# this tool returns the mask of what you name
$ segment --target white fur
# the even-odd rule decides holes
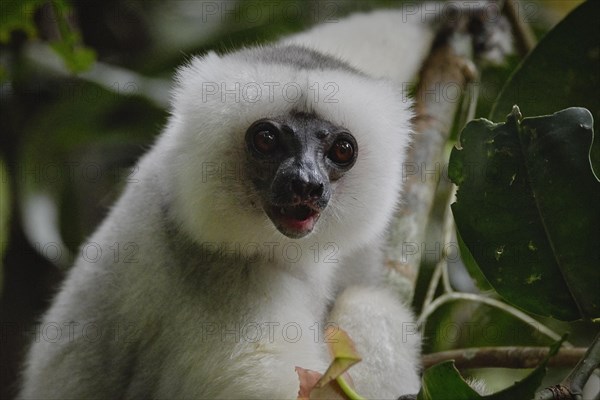
[[[342,20],[319,25],[305,32],[283,39],[281,43],[305,45],[328,54],[334,55],[348,62],[358,69],[374,77],[390,79],[398,84],[414,82],[415,75],[429,51],[429,47],[434,37],[434,31],[423,20],[428,18],[432,20],[440,9],[439,5],[432,3],[428,5],[427,11],[423,11],[417,4],[412,3],[402,8],[395,10],[379,10],[364,14],[356,14]]]
[[[363,287],[354,286],[347,289],[340,295],[330,317],[337,322],[341,328],[349,334],[358,349],[370,349],[361,353],[363,359],[350,372],[356,386],[363,393],[379,398],[397,398],[399,393],[418,393],[421,382],[416,374],[417,367],[414,362],[420,355],[420,337],[412,315],[408,310],[397,301],[397,295],[383,288]],[[365,329],[364,323],[369,323],[369,329]]]
[[[400,189],[400,174],[381,175],[382,170],[400,171],[409,137],[410,101],[385,81],[376,81],[338,70],[332,71],[311,70],[299,72],[288,66],[258,64],[247,67],[234,57],[211,54],[205,57],[194,59],[189,66],[179,72],[178,81],[185,85],[177,88],[174,103],[177,121],[170,124],[158,147],[170,149],[172,162],[177,166],[171,170],[175,193],[181,193],[175,209],[190,236],[198,235],[198,240],[238,242],[250,242],[257,238],[283,239],[258,207],[255,212],[233,213],[229,211],[248,208],[247,180],[239,166],[244,156],[244,135],[248,126],[257,119],[286,114],[292,110],[314,112],[322,118],[344,127],[355,135],[360,153],[357,163],[344,177],[322,218],[343,220],[344,224],[318,224],[313,235],[302,242],[336,242],[350,248],[377,240],[388,222]],[[274,100],[264,94],[254,103],[239,103],[223,102],[220,95],[207,97],[207,101],[202,101],[202,85],[207,82],[223,84],[230,88],[256,83],[265,88],[264,82],[277,82],[282,87],[288,83],[300,88],[303,96],[293,103],[285,99],[281,90],[274,90]],[[241,175],[225,180],[222,174],[213,174],[205,180],[198,180],[198,172],[209,166],[220,166],[224,159]],[[338,102],[327,102],[323,94],[315,100],[310,87],[324,88],[328,84],[335,85],[337,92],[332,99]],[[343,233],[349,230],[354,234],[348,237]],[[367,207],[373,210],[368,213],[361,212]],[[207,204],[214,209],[207,213]],[[252,230],[244,229],[252,225]]]
[[[100,259],[79,258],[41,324],[41,331],[55,325],[63,328],[62,336],[53,341],[42,335],[30,349],[20,398],[296,398],[298,382],[294,366],[324,371],[330,360],[321,334],[328,320],[349,331],[365,361],[351,371],[358,392],[370,398],[391,398],[418,391],[419,344],[410,312],[391,294],[376,285],[382,268],[378,245],[399,198],[401,165],[410,139],[410,101],[389,81],[375,79],[338,69],[300,69],[290,66],[257,62],[249,65],[239,54],[219,55],[212,53],[194,59],[179,71],[168,125],[149,153],[139,162],[139,173],[85,247],[92,243],[102,250]],[[243,168],[245,130],[256,119],[286,114],[292,110],[307,111],[349,130],[358,141],[359,157],[352,169],[335,184],[330,202],[311,234],[297,241],[280,235],[263,211]],[[401,24],[394,12],[379,12],[319,28],[291,39],[326,51],[342,40],[337,53],[371,76],[392,78],[400,82],[410,78],[432,38],[422,26]],[[221,99],[219,95],[206,96],[206,84],[250,86],[247,93],[270,82],[298,86],[303,95],[294,101],[284,98],[281,90],[274,89],[272,98],[264,94],[256,101]],[[193,246],[224,246],[234,258],[199,261]],[[123,256],[127,245],[136,249],[134,263]],[[324,101],[328,84],[337,89],[332,102]],[[300,250],[296,260],[282,250]],[[121,246],[121,257],[115,259],[114,244]],[[375,54],[378,43],[393,43]],[[349,36],[369,26],[368,34]],[[92,333],[94,327],[103,334],[97,340]],[[313,87],[322,90],[316,99]]]

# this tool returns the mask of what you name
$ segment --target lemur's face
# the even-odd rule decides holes
[[[349,249],[379,240],[394,212],[401,186],[404,152],[409,142],[410,121],[409,100],[402,97],[401,92],[387,82],[368,78],[344,69],[312,68],[307,69],[291,64],[267,64],[260,60],[249,67],[246,57],[210,55],[197,59],[180,71],[167,138],[172,141],[170,147],[172,194],[177,220],[186,233],[199,242],[246,244],[276,243],[281,246],[293,242],[304,245],[335,243]],[[253,96],[237,95],[236,88],[256,89]],[[297,88],[298,97],[292,98],[285,93],[286,85]]]
[[[298,112],[293,112],[288,115],[255,121],[248,129],[245,135],[247,160],[250,166],[249,175],[255,188],[259,193],[265,213],[280,232],[290,238],[301,238],[312,232],[321,214],[325,210],[334,191],[336,182],[353,167],[358,156],[358,147],[355,139],[349,131],[324,120],[315,115]]]

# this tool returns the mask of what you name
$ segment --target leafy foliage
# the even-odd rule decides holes
[[[461,135],[462,149],[454,149],[450,157],[449,176],[460,188],[452,208],[458,230],[488,281],[507,301],[531,312],[566,320],[600,316],[600,307],[595,288],[600,280],[600,271],[596,268],[600,259],[600,249],[597,245],[600,241],[600,210],[596,207],[600,194],[600,183],[591,169],[588,156],[593,135],[591,114],[585,109],[571,108],[547,117],[528,118],[522,119],[516,106],[506,123],[494,124],[486,120],[476,120],[467,125]]]
[[[69,70],[76,73],[88,70],[94,62],[96,57],[95,52],[91,49],[83,46],[81,37],[78,31],[72,28],[66,17],[71,10],[64,0],[54,0],[52,3],[54,13],[57,17],[57,24],[61,35],[61,39],[52,43],[51,47],[61,56]]]
[[[425,371],[422,380],[422,388],[416,400],[437,400],[442,399],[465,400],[500,400],[531,399],[534,397],[536,390],[541,384],[543,378],[546,372],[546,365],[549,359],[557,353],[565,337],[563,337],[560,341],[552,345],[549,353],[545,360],[526,377],[513,385],[499,392],[489,395],[484,395],[474,391],[463,378],[455,367],[453,361],[444,362],[434,366]]]
[[[88,70],[95,61],[96,56],[93,50],[83,45],[80,33],[67,18],[73,13],[71,6],[64,0],[54,0],[45,6],[47,2],[42,0],[25,0],[21,1],[2,2],[2,11],[0,15],[0,43],[9,43],[12,33],[16,31],[24,32],[27,37],[38,37],[38,29],[34,19],[37,10],[43,9],[45,10],[41,18],[51,18],[56,21],[60,37],[51,42],[51,46],[63,60],[70,71],[76,73]]]
[[[19,2],[18,1],[2,2],[2,11],[0,14],[0,42],[5,44],[10,41],[11,33],[18,30],[24,32],[27,36],[32,37],[37,36],[37,31],[33,17],[35,9],[36,9],[46,1],[42,0],[23,0]]]
[[[325,335],[328,339],[328,345],[333,357],[333,360],[326,372],[317,384],[317,387],[321,387],[333,380],[338,378],[352,366],[362,360],[356,350],[353,342],[345,331],[339,328],[328,327]]]
[[[493,106],[490,119],[500,121],[512,109],[506,123],[496,124],[486,120],[471,121],[463,130],[460,140],[461,149],[454,149],[451,154],[448,175],[459,188],[456,202],[452,205],[463,262],[480,287],[486,289],[491,285],[508,302],[533,313],[565,320],[592,319],[599,317],[600,250],[597,245],[600,241],[600,209],[600,182],[597,174],[600,157],[599,141],[594,141],[594,123],[597,129],[600,110],[600,99],[597,95],[600,88],[600,47],[595,19],[600,11],[600,3],[589,1],[579,7],[554,28],[516,69]],[[452,364],[436,366],[424,374],[424,398],[487,398],[494,399],[533,398],[544,377],[545,361],[525,379],[498,393],[485,397],[471,393]],[[519,104],[526,114],[545,116],[521,119],[520,110],[512,105]],[[439,391],[439,387],[455,390],[451,395]],[[552,115],[546,115],[564,108],[568,108]],[[584,106],[590,109],[576,108],[571,106]],[[550,354],[558,350],[558,343]]]
[[[481,399],[482,397],[466,383],[454,365],[453,361],[447,361],[430,368],[425,371],[422,379],[423,383],[422,388],[417,397],[417,400],[433,400],[445,398],[459,400]]]
[[[494,121],[502,120],[516,102],[527,115],[545,115],[570,106],[586,106],[591,112],[572,109],[546,117],[520,119],[520,114],[513,111],[504,125],[482,120],[472,122],[464,128],[461,139],[464,149],[452,151],[449,169],[449,177],[461,187],[453,207],[463,259],[481,287],[491,284],[507,301],[534,313],[566,320],[597,317],[600,312],[598,291],[600,255],[596,245],[600,240],[598,202],[600,198],[600,186],[593,166],[598,167],[600,158],[600,141],[593,141],[593,124],[597,127],[600,110],[600,44],[598,40],[596,18],[600,10],[600,2],[589,1],[583,3],[548,33],[513,73],[493,106],[490,117]],[[481,279],[476,272],[480,267],[487,279]]]
[[[135,173],[123,172],[143,150],[164,121],[164,112],[135,96],[120,96],[128,82],[116,81],[111,92],[82,81],[57,83],[61,97],[57,102],[39,101],[42,106],[35,109],[32,104],[22,100],[31,87],[23,82],[39,85],[38,81],[32,78],[29,69],[15,63],[14,86],[21,102],[26,122],[18,127],[18,136],[22,136],[16,164],[36,173],[16,180],[17,186],[8,191],[4,179],[0,182],[0,219],[3,224],[8,220],[8,195],[20,194],[16,205],[23,204],[29,194],[44,191],[50,192],[57,206],[61,207],[60,217],[61,233],[66,241],[76,247],[98,220],[98,216],[90,217],[92,208],[103,208],[111,202],[102,198],[124,179],[135,178]],[[521,171],[541,169],[543,178],[531,179],[530,191],[537,190],[533,185],[543,183],[543,191],[550,188],[545,180],[559,178],[570,187],[571,193],[545,193],[552,201],[545,213],[556,220],[556,228],[561,236],[558,244],[560,260],[552,260],[555,250],[544,229],[538,229],[550,250],[550,261],[555,263],[551,278],[545,268],[542,280],[549,279],[556,290],[533,292],[541,287],[534,264],[520,263],[508,263],[503,271],[492,269],[479,279],[484,288],[497,277],[507,277],[516,272],[521,278],[510,298],[530,302],[545,315],[553,315],[568,319],[597,315],[598,303],[593,297],[597,292],[598,273],[594,271],[600,263],[593,265],[599,252],[592,248],[591,252],[584,248],[599,243],[596,232],[587,235],[583,232],[597,221],[587,213],[598,208],[598,201],[582,208],[579,204],[593,200],[595,181],[591,186],[578,172],[566,173],[559,161],[550,171],[541,157],[538,162],[521,160],[516,169]],[[518,103],[526,115],[542,115],[573,106],[587,107],[595,118],[596,133],[600,116],[599,80],[600,68],[600,54],[597,31],[597,18],[600,2],[588,0],[545,37],[512,76],[495,105],[490,117],[494,122],[503,120],[514,104]],[[281,6],[292,5],[301,10],[299,18],[270,18],[268,12],[262,12],[263,20],[255,22],[233,15],[225,19],[216,33],[187,35],[194,38],[185,44],[163,38],[133,64],[123,61],[131,49],[116,52],[113,46],[104,59],[114,64],[127,66],[147,75],[166,75],[188,55],[211,49],[227,50],[241,44],[250,44],[279,37],[285,32],[295,31],[314,23],[317,15],[326,20],[336,11],[336,18],[350,11],[357,11],[366,6],[366,2],[306,2],[291,0]],[[72,72],[80,72],[91,66],[95,57],[94,52],[85,46],[78,30],[68,16],[76,13],[65,1],[22,0],[3,2],[0,17],[0,43],[9,43],[17,30],[31,39],[37,40],[38,32],[34,17],[42,6],[45,13],[55,12],[54,24],[61,36],[50,44]],[[507,123],[498,125],[482,121],[476,122],[486,134],[503,132],[503,140],[521,147],[519,134],[533,153],[549,150],[553,159],[558,156],[554,151],[566,146],[569,154],[577,154],[576,161],[567,156],[567,165],[574,161],[582,168],[584,142],[589,148],[589,141],[564,142],[559,135],[533,151],[534,132],[554,125],[555,120],[549,117],[519,121],[514,117],[512,134]],[[511,240],[526,235],[527,221],[517,216],[527,208],[518,205],[538,198],[526,191],[514,196],[496,197],[496,187],[492,187],[483,200],[489,205],[500,205],[503,198],[508,201],[503,206],[516,208],[517,213],[491,214],[481,213],[478,222],[484,222],[488,229],[499,231],[510,221],[521,222],[521,226],[505,235]],[[421,398],[448,398],[450,393],[481,397],[468,388],[454,367],[450,364],[425,372],[427,388]],[[483,315],[497,327],[510,326],[531,341],[540,340],[534,333],[517,324],[514,318],[486,305],[475,310],[476,317]],[[133,1],[126,3],[140,14],[140,21],[149,20],[150,32],[162,32],[157,25],[172,25],[179,32],[187,32],[178,24],[172,24],[172,16],[164,19],[163,10],[158,13],[160,18],[150,19],[148,3]],[[480,273],[478,265],[483,247],[471,242],[472,236],[463,238],[459,235],[462,258],[470,269],[470,274]],[[450,323],[462,320],[472,311],[464,304],[448,303],[438,309],[441,320]],[[110,25],[115,31],[131,37],[131,30],[123,29],[123,25],[133,26],[127,18],[115,20],[114,16],[122,13],[112,11]],[[534,261],[542,261],[539,255],[544,250],[539,243],[517,242],[521,246],[515,254],[526,254],[536,247]],[[247,1],[240,3],[243,16],[245,8],[267,10],[273,5],[269,2]],[[95,25],[103,17],[99,12],[94,20],[82,21],[81,26],[95,30],[99,36],[110,36]],[[486,337],[476,336],[469,342],[463,340],[449,344],[483,344],[488,345],[499,344],[503,339],[494,338],[495,343],[485,341]],[[502,169],[511,165],[502,165],[492,173],[506,185],[513,177]],[[593,146],[592,157],[594,165],[600,165],[600,148],[598,139]],[[93,174],[97,169],[92,168],[89,175],[80,167],[88,163],[99,167],[101,179],[97,180]],[[492,265],[500,264],[496,259],[498,249],[491,240],[489,259]],[[483,203],[474,200],[453,207],[474,210]],[[464,152],[472,145],[482,150],[486,145],[471,137],[464,146]],[[7,227],[0,224],[0,251],[5,242]],[[522,392],[512,391],[512,396],[489,398],[527,398]],[[505,245],[499,257],[505,263],[510,252]],[[46,179],[55,167],[59,167],[57,180]],[[503,81],[509,68],[502,67],[497,82]],[[528,386],[539,386],[540,380],[528,379]],[[467,200],[465,188],[461,186],[460,201]],[[11,308],[24,315],[18,304],[9,303]],[[24,285],[11,281],[11,285],[22,292]],[[469,324],[486,327],[480,320],[474,319]],[[482,115],[486,115],[490,105],[480,106]],[[310,3],[321,8],[315,8],[315,14],[306,11],[311,7]],[[89,199],[85,206],[77,203],[79,198]],[[5,113],[2,119],[14,118],[14,113]],[[469,245],[474,248],[471,261],[468,255]],[[508,281],[503,282],[509,292],[513,292]],[[511,344],[515,341],[513,336],[504,339]],[[36,90],[28,98],[40,97]],[[46,76],[40,82],[57,79]],[[0,165],[0,175],[4,178],[4,167]],[[435,314],[431,324],[438,326]],[[577,224],[570,224],[576,213]],[[483,167],[479,172],[493,172]],[[0,66],[0,82],[4,76]],[[532,284],[523,284],[529,277]],[[466,171],[456,171],[460,177]],[[16,165],[13,158],[8,166]],[[504,290],[495,286],[505,296]],[[468,159],[465,153],[460,158]],[[389,1],[387,5],[397,5]],[[451,388],[457,392],[447,392]],[[430,385],[437,385],[437,390]]]
[[[524,115],[547,115],[559,110],[571,107],[585,107],[593,114],[595,131],[599,132],[600,110],[600,38],[598,30],[598,17],[600,13],[600,1],[586,1],[574,10],[546,35],[514,72],[500,94],[488,118],[493,121],[502,121],[511,110],[514,104],[518,104]],[[591,158],[597,172],[600,167],[600,141],[596,140],[593,146]]]
[[[62,91],[57,97],[46,101],[44,109],[22,127],[22,131],[27,140],[24,144],[18,158],[18,178],[21,185],[18,195],[20,204],[25,205],[32,199],[40,195],[47,196],[57,208],[59,217],[45,228],[60,232],[66,246],[60,256],[52,257],[53,263],[67,267],[71,261],[67,255],[67,250],[76,251],[83,238],[90,234],[90,228],[99,223],[107,209],[118,193],[118,185],[137,179],[136,171],[129,169],[144,150],[144,146],[155,136],[157,127],[164,123],[166,117],[164,112],[126,86],[120,91],[133,94],[126,96],[118,95],[94,84],[71,80],[60,81]],[[48,221],[35,221],[36,225],[42,225]],[[34,243],[42,239],[29,237]]]
[[[318,395],[317,398],[325,398],[357,400],[363,399],[360,395],[355,392],[351,384],[347,382],[344,373],[354,365],[362,360],[358,353],[352,340],[346,332],[338,327],[335,328],[331,326],[326,329],[325,335],[329,350],[333,359],[328,368],[322,375],[320,373],[299,367],[296,367],[300,382],[299,399]]]

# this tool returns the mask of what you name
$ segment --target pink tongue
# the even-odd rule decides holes
[[[311,229],[314,224],[314,220],[313,215],[309,215],[306,219],[299,220],[291,216],[283,216],[282,218],[284,225],[295,230],[303,231],[306,230]]]

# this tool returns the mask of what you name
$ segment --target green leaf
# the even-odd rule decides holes
[[[76,73],[87,71],[96,60],[96,54],[92,49],[75,46],[72,44],[65,41],[51,42],[51,47],[63,60],[69,71]]]
[[[496,400],[533,399],[536,391],[541,385],[546,372],[546,365],[549,359],[557,353],[566,338],[566,335],[560,340],[552,345],[548,355],[544,360],[535,370],[522,380],[507,388],[491,395],[482,396],[470,387],[460,374],[454,365],[454,361],[447,361],[436,365],[426,370],[423,375],[422,382],[422,387],[417,397],[417,400],[438,400],[442,399],[465,400]]]
[[[557,342],[550,347],[549,353],[542,363],[533,370],[528,376],[505,389],[491,395],[483,397],[486,400],[503,400],[526,399],[533,399],[538,388],[542,385],[542,381],[546,374],[546,365],[549,359],[555,355],[559,350],[566,338],[566,334]]]
[[[45,18],[50,18],[56,25],[60,39],[52,41],[51,46],[63,60],[70,71],[75,73],[84,72],[92,66],[96,59],[96,54],[92,49],[84,46],[79,32],[68,20],[68,16],[74,13],[72,7],[64,0],[55,0],[50,2],[49,7],[42,8]],[[34,18],[37,9],[48,2],[41,0],[22,0],[16,1],[2,2],[0,16],[0,43],[9,43],[12,32],[18,30],[23,32],[29,37],[37,37],[37,30]],[[3,71],[2,76],[7,74]]]
[[[66,16],[73,13],[72,7],[63,0],[54,0],[52,3],[58,29],[59,29],[61,39],[50,44],[51,46],[61,57],[70,71],[76,73],[83,72],[89,69],[95,61],[96,55],[93,50],[84,46],[80,34],[69,22]]]
[[[454,361],[448,361],[436,365],[426,370],[423,375],[422,380],[422,387],[417,396],[417,400],[438,400],[442,399],[465,400],[477,400],[482,399],[482,396],[472,389],[464,380],[454,365]]]
[[[328,346],[333,358],[333,360],[328,368],[316,385],[317,388],[322,387],[341,376],[348,369],[355,364],[361,361],[361,357],[357,352],[353,342],[345,331],[339,328],[328,327],[325,334],[328,339]]]
[[[574,106],[586,108],[591,111],[595,121],[595,131],[599,132],[600,112],[600,33],[598,27],[598,17],[600,13],[600,1],[586,1],[573,11],[544,37],[515,71],[502,90],[489,117],[493,121],[503,120],[514,104],[518,104],[524,115],[547,115],[559,110]],[[599,175],[600,165],[600,141],[596,139],[591,156],[594,167]]]
[[[587,110],[579,108],[566,109],[550,116],[524,119],[521,123],[519,110],[516,106],[506,123],[496,124],[486,120],[470,121],[461,134],[461,150],[453,149],[450,159],[449,174],[451,180],[460,187],[452,209],[459,234],[490,284],[506,301],[530,312],[563,320],[596,317],[600,315],[598,292],[600,279],[600,228],[600,183],[591,169],[588,156],[593,138],[592,117]]]
[[[40,6],[45,3],[45,0],[23,0],[19,1],[4,1],[0,3],[0,42],[5,44],[10,41],[11,33],[14,31],[20,30],[30,37],[34,37],[37,35],[37,31],[34,20],[35,10]]]
[[[478,265],[470,251],[468,247],[460,235],[460,232],[457,231],[457,241],[459,248],[461,258],[469,275],[474,281],[478,289],[482,291],[489,291],[492,287],[487,280],[485,276],[480,270]]]

